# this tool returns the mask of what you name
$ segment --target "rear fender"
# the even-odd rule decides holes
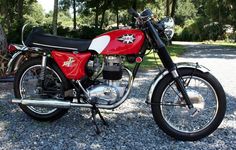
[[[150,104],[151,102],[151,101],[153,94],[154,90],[158,84],[163,78],[169,74],[171,73],[167,70],[165,69],[159,73],[155,78],[151,84],[150,89],[149,87],[149,92],[147,98],[146,103]],[[203,66],[198,64],[199,63],[184,62],[182,63],[178,63],[176,64],[177,68],[178,69],[183,68],[187,68],[196,69],[200,71],[205,73],[210,71],[209,69]]]
[[[26,51],[17,51],[12,57],[8,63],[6,73],[6,74],[10,75],[8,74],[14,74],[18,69],[22,63],[30,57],[38,57],[39,55],[38,53],[34,53]]]
[[[10,74],[14,73],[18,68],[20,63],[20,61],[21,63],[24,58],[24,53],[21,51],[19,51],[15,53],[12,57],[8,63],[7,67],[6,74]]]

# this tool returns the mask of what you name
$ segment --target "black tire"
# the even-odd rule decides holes
[[[222,87],[216,78],[209,73],[204,73],[199,70],[195,70],[190,68],[184,68],[178,69],[178,73],[184,80],[191,76],[194,78],[189,78],[192,85],[186,87],[189,92],[188,94],[194,93],[192,97],[191,101],[196,101],[196,106],[194,107],[199,107],[196,116],[192,112],[191,114],[185,104],[183,108],[181,96],[177,96],[175,89],[177,91],[178,88],[174,88],[175,84],[174,80],[170,74],[166,76],[159,82],[154,91],[151,102],[152,113],[155,121],[160,128],[168,135],[174,138],[179,140],[190,141],[198,140],[209,135],[210,134],[215,131],[222,121],[226,110],[226,100],[225,93]],[[199,80],[199,85],[194,88],[193,83],[194,80]],[[216,104],[212,108],[210,107],[205,108],[207,104],[212,104]],[[168,107],[167,105],[169,100],[172,101]],[[197,130],[197,123],[201,124]],[[210,91],[206,90],[209,85]],[[200,85],[204,83],[207,86]],[[212,100],[215,96],[215,102]],[[173,113],[179,111],[179,114]],[[165,99],[167,99],[167,103],[165,103]],[[186,119],[182,118],[186,115]],[[189,81],[183,80],[187,83]],[[176,97],[173,96],[175,92]],[[208,118],[210,121],[206,122]],[[184,130],[186,127],[186,131]],[[173,92],[170,91],[173,90]]]
[[[28,115],[34,119],[40,121],[52,121],[58,119],[64,115],[68,110],[69,109],[61,108],[52,108],[52,111],[48,113],[42,113],[35,111],[43,107],[35,107],[19,104],[20,108]],[[42,59],[40,58],[33,58],[28,60],[21,65],[17,72],[15,76],[14,85],[14,93],[16,98],[20,99],[22,98],[22,94],[20,90],[21,79],[23,79],[25,73],[27,73],[27,70],[31,68],[31,67],[35,67],[35,68],[40,65],[41,65]],[[70,86],[67,80],[61,71],[56,64],[51,61],[50,60],[47,64],[47,69],[50,68],[53,73],[57,76],[60,81],[61,79],[61,84],[60,84],[63,90],[69,89]],[[47,76],[47,74],[44,75]]]

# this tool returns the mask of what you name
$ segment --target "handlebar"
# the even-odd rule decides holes
[[[137,14],[137,11],[136,11],[132,8],[131,7],[128,11],[128,13],[132,15],[137,18],[140,16],[138,12]]]

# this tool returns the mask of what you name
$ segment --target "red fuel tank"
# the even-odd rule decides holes
[[[120,30],[116,30],[105,33],[99,36],[94,39],[93,40],[89,48],[89,50],[92,50],[98,52],[99,54],[106,55],[119,55],[136,54],[139,52],[144,42],[145,37],[144,33],[140,30],[132,29],[118,29]]]

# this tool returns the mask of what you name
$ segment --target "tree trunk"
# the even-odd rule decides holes
[[[101,20],[100,29],[102,29],[104,22],[106,10],[107,10],[109,5],[111,4],[112,0],[105,0],[104,4],[102,8],[102,16]]]
[[[54,5],[53,18],[52,24],[53,30],[52,28],[53,31],[53,35],[57,35],[57,26],[58,12],[58,0],[54,0]]]
[[[169,16],[170,12],[170,6],[169,8],[170,4],[170,0],[166,0],[166,16]]]
[[[18,22],[22,27],[23,25],[23,4],[24,0],[18,0],[17,8],[18,16]]]
[[[137,0],[133,0],[132,7],[133,9],[137,11]],[[136,19],[132,16],[132,25],[130,25],[134,28],[135,27],[135,23]]]
[[[102,16],[100,25],[100,29],[102,29],[105,17],[105,15],[106,9],[104,9],[102,13]]]
[[[73,0],[73,29],[76,30],[77,21],[76,20],[76,0]]]
[[[23,4],[24,0],[18,0],[17,5],[18,18],[17,19],[18,24],[17,25],[16,32],[20,34],[24,23],[23,18]],[[19,38],[20,40],[20,37]]]
[[[116,13],[117,25],[117,29],[119,29],[119,9],[117,5],[116,9]]]
[[[4,10],[6,19],[7,31],[8,34],[12,32],[12,25],[11,27],[12,23],[12,12],[10,6],[11,8],[10,1],[6,1],[5,9]]]
[[[172,3],[171,16],[172,17],[176,16],[175,15],[175,12],[177,4],[177,0],[173,0]]]
[[[3,28],[1,24],[0,25],[0,54],[2,52],[6,52],[7,50],[7,41]]]
[[[95,17],[95,29],[98,29],[98,24],[99,10],[99,2],[100,2],[99,0],[96,4]]]
[[[220,25],[222,22],[222,16],[221,12],[222,4],[222,0],[218,0],[218,7],[219,5],[218,12],[218,21]]]

